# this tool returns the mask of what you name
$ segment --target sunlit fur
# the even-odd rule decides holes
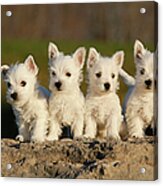
[[[156,67],[155,54],[144,48],[143,44],[140,41],[136,40],[134,46],[134,59],[136,67],[136,70],[135,83],[129,83],[129,79],[128,81],[129,91],[125,100],[125,114],[129,136],[132,137],[140,138],[144,137],[144,130],[147,126],[152,125],[150,126],[154,127],[154,93],[155,89],[156,73]],[[127,80],[129,76],[125,76],[126,80]],[[149,86],[147,82],[151,82]]]
[[[86,124],[85,129],[85,136],[91,138],[100,137],[105,138],[103,137],[113,138],[119,140],[120,138],[119,133],[122,120],[120,101],[116,93],[116,90],[118,86],[118,79],[119,71],[123,64],[124,55],[123,51],[117,52],[111,57],[103,57],[97,52],[95,48],[90,48],[88,56],[87,64],[88,82],[88,89],[86,99],[85,123]]]
[[[50,74],[49,88],[51,91],[51,96],[49,102],[50,123],[50,127],[49,134],[47,139],[51,141],[52,140],[58,140],[61,134],[62,128],[64,126],[71,126],[71,128],[74,138],[82,136],[83,132],[84,102],[84,98],[82,93],[80,89],[80,86],[82,70],[84,64],[86,52],[85,48],[81,47],[76,50],[72,55],[65,55],[59,51],[56,45],[52,43],[49,43],[49,50],[48,48],[49,56],[49,76]],[[56,86],[56,83],[60,83],[60,86]]]
[[[47,105],[48,91],[44,88],[39,86],[37,82],[37,78],[38,68],[36,65],[32,56],[29,56],[24,63],[21,63],[9,66],[5,65],[1,66],[1,70],[2,76],[7,86],[7,102],[11,105],[15,115],[17,125],[19,130],[19,135],[15,138],[21,141],[34,141],[41,142],[45,140],[45,136],[47,131],[48,111]],[[11,94],[18,94],[14,99]]]

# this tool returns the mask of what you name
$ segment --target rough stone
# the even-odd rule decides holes
[[[114,179],[137,180],[152,180],[157,179],[157,144],[156,140],[152,137],[148,137],[143,140],[133,140],[115,143],[103,140],[104,141],[93,140],[87,139],[65,140],[50,142],[45,142],[41,144],[37,143],[20,143],[17,141],[10,139],[1,139],[2,176],[9,177],[45,177],[49,178],[94,179]],[[145,173],[141,173],[141,168],[145,168]],[[7,170],[8,164],[11,164],[11,168]]]

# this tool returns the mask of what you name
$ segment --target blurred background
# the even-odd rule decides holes
[[[47,49],[49,41],[56,43],[60,50],[67,54],[73,53],[77,47],[84,46],[88,49],[92,46],[96,48],[103,56],[110,56],[118,50],[124,50],[125,56],[124,69],[134,76],[135,72],[135,67],[133,61],[133,45],[136,39],[141,40],[150,51],[155,50],[157,43],[157,12],[156,3],[152,2],[112,3],[64,4],[32,5],[15,5],[2,6],[1,16],[2,18],[2,27],[1,64],[12,64],[18,61],[22,63],[28,54],[32,54],[34,57],[40,69],[39,75],[38,77],[40,84],[48,88],[48,66]],[[5,83],[1,80],[1,131],[1,136],[2,138],[6,137],[13,138],[17,135],[17,129],[11,107],[6,102],[5,94],[6,90]],[[122,104],[126,92],[128,88],[120,81],[120,90],[118,92]],[[82,91],[86,94],[86,85],[84,81],[81,86]],[[146,14],[140,14],[140,8],[146,8]],[[6,11],[12,11],[12,17],[6,17]]]

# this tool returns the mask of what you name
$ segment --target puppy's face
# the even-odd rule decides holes
[[[124,53],[121,51],[116,53],[111,57],[101,57],[99,53],[94,49],[96,48],[91,48],[89,52],[87,64],[88,75],[89,83],[90,90],[99,95],[102,94],[107,94],[111,92],[115,92],[117,88],[118,82],[118,77],[119,71],[123,64],[124,57]]]
[[[35,87],[36,81],[36,76],[38,72],[38,69],[36,65],[32,56],[29,56],[25,61],[24,63],[16,64],[10,67],[6,65],[1,66],[1,70],[2,76],[7,86],[7,101],[11,104],[22,106],[30,99]]]
[[[58,50],[57,46],[50,42],[48,50],[49,56],[49,70],[50,76],[49,89],[53,92],[73,91],[77,88],[79,88],[80,79],[81,75],[81,71],[84,64],[86,52],[85,48],[82,47],[77,49],[73,55],[72,56],[66,55],[66,56]]]
[[[143,44],[140,41],[136,40],[134,47],[134,55],[136,67],[136,84],[137,88],[138,88],[144,91],[152,91],[155,85],[154,64],[154,54],[144,48]]]

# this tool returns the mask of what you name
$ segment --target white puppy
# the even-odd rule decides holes
[[[151,125],[153,128],[154,122],[154,92],[155,82],[156,66],[154,66],[154,59],[155,55],[146,49],[145,49],[143,45],[140,41],[136,40],[135,42],[134,49],[134,59],[136,67],[136,75],[135,80],[130,76],[126,74],[122,69],[120,72],[120,74],[128,86],[130,87],[126,97],[124,105],[125,105],[125,116],[127,124],[128,131],[130,137],[141,138],[144,136],[144,130],[147,126]]]
[[[1,66],[1,70],[2,76],[7,86],[7,102],[10,103],[14,112],[16,119],[17,127],[18,125],[19,135],[15,139],[22,141],[35,141],[40,142],[44,141],[47,129],[48,115],[47,101],[48,91],[42,87],[39,87],[37,81],[38,68],[35,63],[33,58],[30,54],[24,63],[16,64],[11,66],[5,65]]]
[[[88,78],[88,90],[86,100],[86,105],[85,120],[86,124],[85,131],[85,137],[95,138],[96,136],[112,138],[117,140],[121,139],[119,134],[121,125],[123,118],[121,114],[121,109],[119,97],[116,93],[118,86],[118,79],[119,71],[123,65],[124,55],[123,51],[116,52],[112,57],[103,57],[97,52],[95,48],[90,48],[87,64]]]
[[[68,55],[65,55],[59,51],[56,45],[52,43],[49,43],[48,53],[49,55],[49,69],[50,77],[49,88],[51,91],[51,96],[49,102],[50,124],[50,129],[49,134],[47,140],[58,140],[62,130],[61,130],[63,126],[70,126],[74,137],[80,137],[83,133],[84,102],[84,98],[82,93],[80,89],[80,83],[82,79],[81,75],[82,71],[82,68],[84,64],[86,52],[85,48],[81,47],[76,50],[72,56]]]

